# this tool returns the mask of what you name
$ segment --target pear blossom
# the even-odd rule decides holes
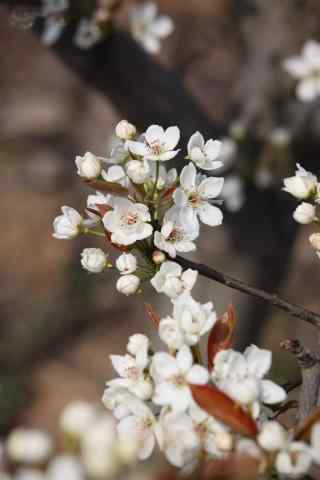
[[[163,342],[167,344],[169,348],[176,349],[181,347],[183,343],[192,346],[198,343],[201,337],[211,330],[216,320],[216,314],[213,308],[212,302],[201,304],[195,301],[187,291],[173,300],[173,313],[172,317],[166,317],[160,321],[159,328],[159,335]]]
[[[135,137],[137,131],[135,126],[127,121],[128,120],[121,120],[117,125],[115,129],[115,132],[118,138],[122,140],[129,140]]]
[[[293,442],[289,443],[286,449],[280,451],[277,455],[275,461],[275,467],[277,471],[280,475],[284,475],[290,478],[298,478],[306,474],[309,470],[311,466],[312,462],[312,456],[310,448],[306,444],[302,442]]]
[[[17,428],[11,432],[6,442],[6,451],[11,461],[27,464],[41,464],[47,460],[52,452],[53,446],[50,436],[45,432],[40,430],[23,428]]]
[[[131,295],[137,292],[138,289],[140,285],[140,278],[135,275],[131,274],[128,274],[121,276],[118,280],[116,284],[116,288],[120,294],[121,293],[122,293],[127,296]]]
[[[222,191],[224,180],[223,178],[213,177],[208,177],[197,175],[196,169],[193,163],[189,163],[189,165],[185,166],[182,171],[180,177],[180,187],[176,189],[173,195],[174,201],[177,208],[181,209],[181,215],[184,216],[193,214],[193,220],[196,224],[198,222],[197,217],[199,216],[201,221],[206,224],[212,226],[216,226],[221,224],[223,219],[223,214],[219,208],[210,204],[210,201],[220,195]]]
[[[61,207],[62,215],[56,217],[53,223],[53,228],[54,230],[53,237],[59,239],[71,239],[77,236],[81,231],[83,227],[84,223],[84,219],[74,208],[66,206]]]
[[[299,81],[296,90],[296,94],[299,99],[304,102],[310,102],[320,95],[320,43],[313,40],[308,40],[303,47],[301,55],[292,56],[285,60],[283,64],[285,70]]]
[[[137,362],[141,365],[147,365],[149,362],[149,352],[150,342],[147,336],[143,334],[135,334],[129,337],[127,347],[127,351],[136,358]]]
[[[112,136],[109,147],[109,151],[105,159],[107,163],[118,164],[122,164],[126,162],[129,158],[129,155],[128,150],[125,143],[116,136]]]
[[[180,129],[176,126],[169,127],[165,131],[160,125],[151,125],[146,131],[143,136],[143,141],[127,141],[126,145],[129,151],[133,154],[152,161],[166,161],[170,160],[176,156],[179,150],[175,150],[180,138]]]
[[[286,448],[289,440],[287,432],[281,424],[275,421],[268,421],[262,425],[261,431],[260,431],[257,439],[260,446],[265,450],[269,452],[272,452]]]
[[[296,209],[293,214],[293,217],[298,223],[303,224],[307,224],[311,223],[316,220],[316,210],[315,206],[311,204],[306,202],[302,202]]]
[[[99,248],[87,248],[82,251],[81,256],[81,263],[83,268],[91,273],[101,273],[106,268],[107,264],[107,255]]]
[[[98,177],[101,173],[102,167],[100,158],[90,152],[86,152],[84,156],[76,156],[75,162],[78,169],[77,171],[78,175],[87,179],[93,179]]]
[[[193,287],[197,279],[198,272],[190,269],[188,269],[183,273],[182,268],[179,264],[171,261],[167,261],[162,264],[159,271],[156,274],[151,280],[152,285],[158,293],[164,293],[171,298],[175,298],[185,290],[190,291]]]
[[[254,345],[247,348],[243,354],[230,349],[219,352],[215,358],[214,367],[211,374],[213,382],[222,390],[242,405],[250,409],[251,413],[256,418],[260,412],[260,403],[269,404],[276,404],[284,401],[286,397],[286,393],[284,389],[269,380],[265,380],[264,377],[269,371],[271,366],[272,356],[271,351],[260,349]]]
[[[126,171],[128,176],[133,183],[140,185],[144,183],[145,183],[149,176],[150,168],[149,163],[145,160],[131,160],[126,163]]]
[[[113,204],[114,210],[106,213],[103,218],[104,227],[111,233],[111,239],[113,243],[124,245],[129,245],[134,244],[137,240],[142,240],[151,236],[153,229],[152,225],[150,224],[151,218],[148,207],[146,205],[139,203],[134,203],[127,199],[123,198],[115,198]]]
[[[137,6],[132,10],[130,18],[130,24],[132,35],[149,53],[154,54],[159,53],[161,46],[161,40],[165,38],[171,34],[174,28],[173,20],[170,17],[162,15],[158,15],[156,3],[152,2],[148,2]]]
[[[108,182],[118,183],[124,187],[128,187],[128,179],[124,169],[119,165],[114,165],[110,167],[109,167],[107,171],[103,170],[102,170],[101,174],[103,179]]]
[[[89,402],[81,401],[76,401],[67,405],[64,409],[60,418],[60,426],[63,432],[77,440],[79,440],[85,435],[87,430],[92,423],[97,419],[98,415],[98,411],[96,407]]]
[[[82,49],[88,49],[92,47],[100,41],[101,41],[103,37],[103,33],[99,27],[94,21],[83,18],[80,21],[75,34],[74,41],[76,46]]]
[[[185,345],[177,352],[176,357],[164,352],[157,352],[152,359],[151,368],[151,374],[156,383],[153,401],[156,405],[170,406],[173,411],[184,411],[192,404],[192,395],[188,383],[204,385],[208,382],[209,376],[208,371],[202,366],[197,364],[193,364],[193,357],[190,348]]]
[[[119,271],[120,271],[121,275],[125,275],[134,273],[136,271],[137,267],[137,259],[133,254],[129,253],[124,253],[120,255],[116,261],[116,266]]]
[[[120,386],[115,385],[111,386],[107,384],[107,388],[105,389],[103,394],[102,401],[104,405],[107,409],[112,411],[114,417],[118,420],[130,414],[130,410],[128,408],[128,404],[131,397],[139,398],[129,392],[127,388]]]
[[[188,143],[188,159],[192,161],[200,168],[204,170],[211,170],[221,168],[224,164],[219,160],[217,160],[221,151],[222,145],[220,141],[211,139],[205,142],[204,138],[200,132],[195,132],[191,137]]]
[[[285,178],[283,190],[300,200],[308,199],[316,194],[318,181],[317,182],[317,177],[310,172],[306,171],[301,165],[297,164],[297,169],[294,177]]]

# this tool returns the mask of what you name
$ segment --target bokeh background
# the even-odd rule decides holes
[[[151,301],[163,316],[171,311],[169,303],[146,286],[142,295],[125,298],[115,291],[115,277],[111,274],[91,276],[82,270],[79,261],[80,252],[86,246],[98,246],[100,241],[84,238],[64,242],[53,240],[51,224],[61,205],[70,205],[80,209],[84,207],[86,190],[75,172],[74,157],[88,150],[100,155],[105,155],[115,124],[122,118],[111,100],[88,86],[51,51],[43,47],[32,32],[19,29],[12,25],[7,9],[0,7],[0,159],[1,163],[0,308],[0,432],[21,423],[55,431],[59,413],[69,401],[81,398],[100,402],[105,381],[113,375],[108,359],[109,353],[124,352],[128,334],[145,331],[155,336],[144,312],[143,301]],[[229,0],[158,0],[160,10],[172,16],[176,25],[175,33],[165,41],[162,54],[154,60],[166,68],[176,71],[208,117],[220,121],[241,116],[242,109],[254,98],[261,112],[268,112],[270,84],[275,89],[279,74],[271,61],[263,62],[264,55],[285,56],[296,52],[307,38],[316,37],[320,20],[317,2],[272,1],[240,2],[231,17]],[[203,229],[197,254],[189,256],[249,282],[264,286],[263,269],[267,285],[272,287],[272,262],[257,254],[262,244],[283,272],[273,286],[285,299],[319,311],[320,264],[308,243],[308,227],[296,233],[288,255],[282,260],[277,257],[277,249],[260,230],[259,218],[244,207],[243,216],[247,218],[247,228],[237,226],[237,236],[249,244],[247,250],[233,241],[234,232],[229,223],[213,230]],[[201,301],[213,300],[219,313],[223,312],[229,302],[233,302],[238,313],[237,339],[240,345],[253,341],[274,350],[274,373],[279,380],[294,380],[300,374],[289,355],[280,351],[279,342],[284,339],[298,337],[313,345],[313,330],[306,324],[274,309],[265,312],[262,305],[215,283],[200,279],[194,296]],[[295,105],[294,113],[299,119],[305,112]],[[157,123],[157,118],[145,118],[145,125]],[[259,216],[270,215],[261,209]],[[130,75],[136,75],[131,65]],[[271,212],[277,208],[269,204]]]

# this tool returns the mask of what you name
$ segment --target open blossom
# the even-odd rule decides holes
[[[157,161],[167,161],[175,157],[180,150],[175,150],[180,138],[180,131],[178,127],[174,126],[170,127],[165,130],[160,125],[151,125],[146,131],[143,136],[143,141],[128,141],[126,144],[130,152],[148,160]]]
[[[300,56],[294,56],[285,60],[283,65],[286,71],[298,80],[298,83],[296,91],[297,97],[302,101],[308,102],[313,100],[320,95],[320,43],[310,40],[305,43]]]
[[[182,267],[178,264],[171,261],[167,261],[162,264],[159,271],[156,274],[151,280],[151,283],[158,293],[164,293],[171,298],[175,298],[185,290],[190,291],[193,287],[197,279],[198,272],[193,270],[189,269],[183,272]]]
[[[306,202],[302,202],[296,209],[293,214],[293,217],[298,223],[303,224],[308,224],[313,222],[316,218],[316,210],[315,206],[311,204]]]
[[[316,422],[312,428],[311,435],[311,452],[313,460],[317,465],[320,465],[320,422],[317,423]]]
[[[136,293],[140,285],[140,278],[135,275],[131,274],[125,274],[119,278],[116,284],[116,288],[118,292],[128,296],[133,294]]]
[[[222,191],[224,180],[223,178],[211,177],[205,177],[197,174],[196,169],[192,162],[185,166],[182,171],[180,177],[180,187],[176,189],[173,196],[175,204],[182,212],[182,216],[193,214],[193,220],[196,224],[198,222],[197,217],[204,223],[211,226],[216,226],[221,224],[223,219],[223,214],[219,208],[210,204],[210,201],[220,195]]]
[[[142,240],[149,237],[152,233],[153,229],[152,225],[150,224],[151,218],[148,207],[146,205],[139,203],[134,203],[127,199],[123,198],[115,198],[113,204],[114,210],[106,213],[103,218],[104,227],[111,233],[111,239],[113,243],[124,245],[130,245],[139,240]]]
[[[84,156],[76,156],[75,162],[78,169],[77,172],[81,177],[88,179],[92,179],[96,178],[100,175],[102,168],[101,162],[100,158],[90,152],[86,152]]]
[[[301,442],[292,442],[287,445],[286,449],[281,450],[277,455],[275,461],[275,467],[278,473],[281,475],[287,476],[291,478],[297,478],[301,477],[306,474],[309,470],[311,466],[312,462],[312,455],[309,447],[305,443]]]
[[[316,194],[318,181],[316,176],[309,172],[304,169],[301,165],[297,164],[297,169],[295,173],[295,176],[284,179],[284,185],[283,190],[287,192],[295,197],[300,200],[307,199]]]
[[[124,253],[120,255],[116,261],[116,266],[119,271],[120,271],[121,275],[131,274],[135,272],[137,268],[137,259],[133,254],[129,253]]]
[[[176,357],[164,352],[159,352],[154,355],[151,366],[151,374],[156,383],[155,394],[154,392],[153,402],[158,405],[169,406],[175,411],[184,411],[190,406],[193,401],[191,392],[188,383],[199,384],[203,385],[207,383],[209,378],[208,372],[204,367],[197,364],[193,365],[193,357],[190,348],[185,345],[177,352]]]
[[[106,268],[107,264],[107,255],[99,248],[87,248],[82,251],[81,256],[81,263],[84,269],[85,269],[91,273],[100,273]]]
[[[192,346],[198,343],[201,337],[211,330],[216,320],[216,314],[213,308],[213,304],[209,302],[205,304],[200,304],[193,299],[187,291],[173,300],[173,313],[172,317],[166,317],[161,320],[159,326],[159,335],[162,341],[167,344],[169,348],[174,349],[180,348],[184,344]]]
[[[188,143],[188,159],[192,161],[200,168],[206,170],[211,170],[219,168],[223,166],[223,163],[219,160],[218,160],[222,145],[221,141],[209,139],[206,143],[200,132],[195,132],[191,137]]]
[[[130,21],[131,31],[134,38],[150,53],[154,54],[159,53],[161,46],[161,39],[165,38],[171,34],[174,28],[173,20],[167,16],[157,14],[157,5],[153,2],[148,2],[137,6],[131,11]]]
[[[61,209],[63,215],[56,217],[53,223],[53,228],[54,230],[53,237],[59,239],[71,239],[77,236],[81,232],[84,222],[83,218],[73,207],[63,206]]]
[[[219,352],[216,356],[213,370],[212,371],[212,378],[218,387],[234,399],[244,406],[248,407],[255,418],[260,414],[260,403],[271,404],[275,404],[284,401],[286,397],[286,393],[283,388],[269,380],[265,380],[264,377],[269,371],[271,366],[272,356],[271,351],[260,349],[254,345],[247,348],[243,354],[230,349]]]
[[[284,428],[281,424],[275,421],[268,421],[262,425],[261,431],[260,431],[257,439],[260,446],[265,450],[269,452],[273,452],[275,451],[284,449],[287,445],[289,440],[288,434]]]

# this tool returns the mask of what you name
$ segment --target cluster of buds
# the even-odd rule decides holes
[[[129,16],[129,27],[132,35],[148,52],[153,54],[158,53],[161,49],[161,41],[172,33],[174,26],[172,19],[164,15],[159,15],[156,4],[152,2],[149,2],[133,7]],[[86,16],[79,18],[74,37],[74,43],[78,48],[85,49],[89,49],[104,39],[111,30],[110,27],[115,17],[115,13],[122,0],[97,0],[95,7],[89,14],[86,11]],[[53,45],[58,41],[68,23],[68,19],[72,9],[71,0],[42,0],[42,6],[41,15],[44,19],[44,27],[42,37],[43,43],[47,45]],[[82,13],[80,8],[79,14]]]
[[[294,212],[293,217],[298,223],[303,224],[319,223],[318,212],[320,201],[320,184],[317,177],[304,169],[299,165],[297,165],[297,170],[294,177],[284,179],[284,186],[283,190],[294,196],[297,200],[301,202]],[[313,233],[310,237],[310,243],[320,258],[320,233]]]

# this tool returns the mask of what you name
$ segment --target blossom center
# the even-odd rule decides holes
[[[148,144],[148,145],[154,155],[160,155],[163,149],[163,146],[160,140],[155,140],[149,143]]]

